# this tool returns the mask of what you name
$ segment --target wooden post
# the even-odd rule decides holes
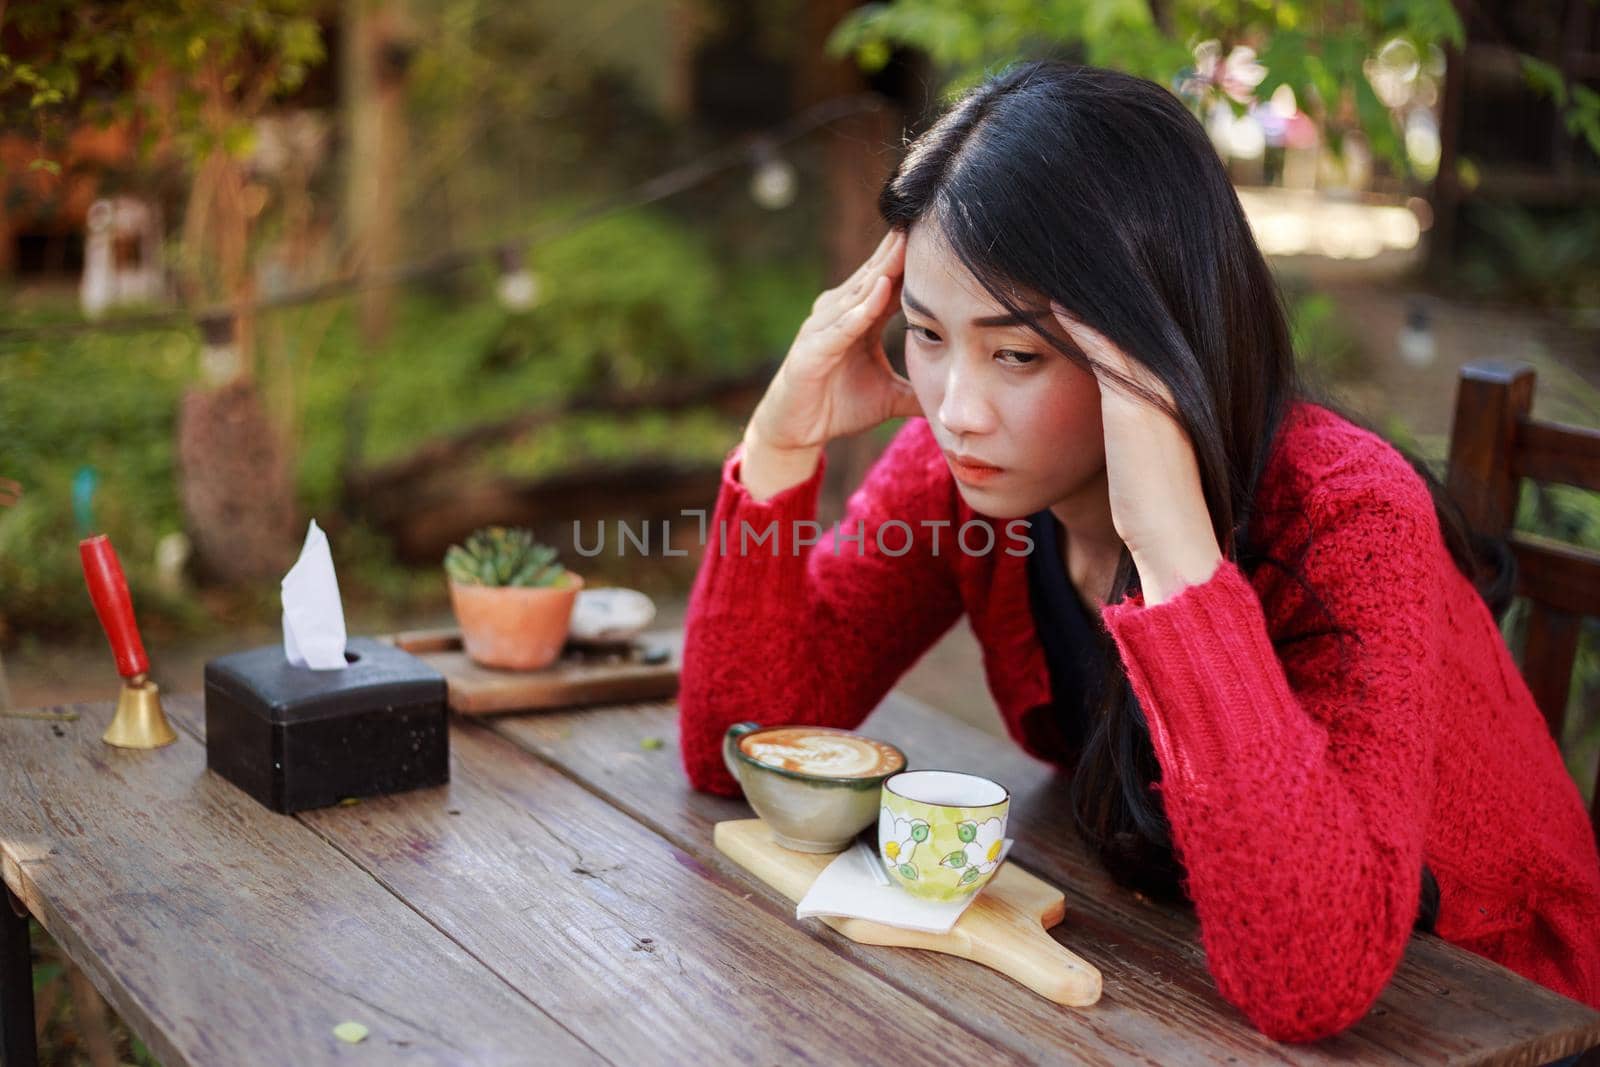
[[[399,237],[399,207],[405,151],[405,86],[411,51],[401,0],[345,0],[342,10],[348,47],[342,50],[341,83],[349,144],[344,156],[346,163],[345,216],[358,274],[371,279],[391,268],[397,257]],[[393,287],[368,283],[357,294],[358,322],[363,348],[360,374],[345,400],[343,416],[347,429],[340,461],[341,485],[346,484],[363,454],[377,350],[387,338],[392,322]],[[348,497],[341,500],[341,511],[351,512]]]
[[[832,125],[825,134],[823,187],[827,208],[826,237],[829,286],[847,278],[875,247],[883,229],[876,210],[876,197],[892,166],[892,147],[902,118],[886,99],[883,109],[861,113]],[[835,60],[827,56],[824,45],[833,28],[858,4],[853,0],[815,0],[802,6],[805,42],[796,53],[805,58],[797,72],[801,106],[867,90],[867,81],[851,59]],[[843,514],[845,504],[880,450],[869,432],[831,442],[826,449],[828,467],[820,494],[818,519],[826,526]]]
[[[107,1005],[82,969],[68,962],[67,967],[68,983],[77,1030],[89,1060],[90,1067],[117,1067],[118,1061]]]
[[[209,578],[227,581],[262,581],[280,578],[294,559],[297,526],[292,474],[253,378],[241,370],[243,360],[237,349],[237,322],[231,315],[203,320],[202,383],[186,391],[179,407],[176,429],[179,497],[200,570]]]
[[[1552,607],[1538,601],[1531,601],[1520,669],[1559,749],[1564,739],[1568,699],[1583,621],[1581,616]]]
[[[1499,538],[1509,538],[1515,521],[1522,478],[1517,459],[1522,420],[1530,419],[1536,375],[1531,366],[1480,362],[1462,368],[1451,438],[1447,487],[1475,531]],[[1535,596],[1529,598],[1527,623],[1520,657],[1520,670],[1559,748],[1564,736],[1568,701],[1583,619],[1567,605],[1555,606]],[[1600,785],[1590,813],[1600,831]],[[1530,558],[1523,555],[1521,564],[1525,569]]]
[[[1514,522],[1520,480],[1513,467],[1513,451],[1520,419],[1530,415],[1536,374],[1529,365],[1508,366],[1490,361],[1469,364],[1461,370],[1448,465],[1448,490],[1464,511],[1470,526],[1483,533],[1502,538]]]
[[[379,273],[393,265],[398,247],[399,188],[402,183],[406,136],[404,101],[410,47],[401,12],[394,0],[350,0],[344,8],[348,40],[342,76],[350,134],[345,208],[360,274]],[[386,337],[391,324],[392,298],[390,286],[365,286],[359,296],[359,319],[364,342],[374,347]]]

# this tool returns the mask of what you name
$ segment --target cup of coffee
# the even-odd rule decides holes
[[[914,770],[896,774],[883,781],[879,819],[879,853],[886,870],[899,885],[916,896],[939,901],[955,900],[977,892],[992,876],[1003,852],[1010,797],[1004,786],[981,776],[942,770]]]
[[[881,783],[907,765],[905,756],[896,746],[847,731],[825,727],[797,725],[763,727],[751,721],[730,726],[724,737],[723,756],[729,770],[743,787],[746,799],[771,830],[778,844],[795,851],[821,853],[842,851],[876,817]]]

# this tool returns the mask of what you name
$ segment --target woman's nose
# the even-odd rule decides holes
[[[967,435],[980,436],[995,429],[994,410],[985,393],[979,375],[961,365],[961,360],[953,358],[946,380],[943,396],[937,412],[940,422],[949,434],[957,438]]]

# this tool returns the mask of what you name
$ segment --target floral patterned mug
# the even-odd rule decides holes
[[[942,770],[921,770],[898,773],[882,782],[878,851],[886,869],[900,886],[919,897],[942,901],[956,900],[978,891],[995,872],[1003,850],[1010,795],[1002,785],[981,776]]]

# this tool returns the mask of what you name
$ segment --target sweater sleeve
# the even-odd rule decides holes
[[[1314,508],[1312,542],[1297,570],[1350,637],[1320,636],[1288,645],[1280,662],[1256,591],[1235,563],[1224,559],[1210,578],[1150,607],[1139,596],[1106,608],[1103,614],[1143,710],[1162,772],[1159,789],[1201,928],[1201,941],[1220,994],[1276,1040],[1307,1041],[1334,1034],[1363,1017],[1401,961],[1418,909],[1424,836],[1432,801],[1436,719],[1435,685],[1442,652],[1441,566],[1450,566],[1427,487],[1403,479]]]
[[[681,754],[694,787],[734,796],[739,788],[722,763],[721,744],[726,727],[745,719],[767,725],[791,723],[854,728],[873,710],[899,678],[961,616],[962,603],[953,565],[952,486],[923,419],[908,419],[847,502],[845,516],[824,532],[814,516],[826,459],[806,481],[759,501],[739,482],[742,444],[727,454],[717,503],[706,529],[706,546],[688,604],[678,702]]]

